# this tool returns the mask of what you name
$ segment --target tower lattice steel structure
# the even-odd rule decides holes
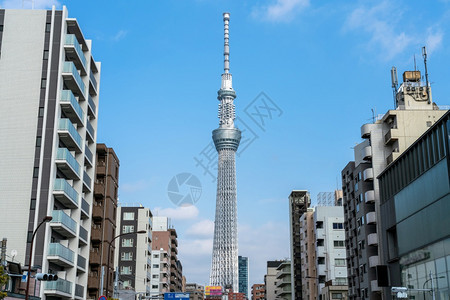
[[[233,102],[236,97],[236,94],[232,87],[232,76],[229,70],[229,25],[230,13],[223,13],[224,27],[224,73],[222,74],[221,87],[218,93],[218,99],[220,102],[218,111],[219,123],[219,128],[213,131],[212,135],[215,146],[218,153],[218,170],[214,238],[212,260],[212,266],[210,278],[210,284],[214,286],[224,286],[231,285],[234,291],[238,291],[238,249],[237,216],[236,180],[235,159],[235,154],[238,148],[241,137],[241,131],[234,126],[235,112],[235,107]]]

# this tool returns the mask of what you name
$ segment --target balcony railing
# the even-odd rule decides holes
[[[82,148],[82,139],[78,132],[69,119],[63,118],[59,121],[58,131],[61,140],[63,140],[67,147],[71,150],[73,150],[79,153],[81,152]]]
[[[70,152],[67,148],[58,148],[56,158],[56,163],[61,172],[65,174],[68,178],[73,179],[80,179],[80,170],[81,168],[77,161]]]
[[[77,40],[75,35],[73,34],[67,34],[65,40],[65,45],[72,46],[73,46],[80,62],[81,62],[82,66],[84,70],[83,69],[84,73],[86,69],[86,59],[83,52],[81,47]]]
[[[86,258],[82,257],[84,256],[78,255],[77,266],[79,268],[80,268],[85,271],[86,269]]]
[[[62,90],[61,92],[60,103],[63,108],[64,109],[67,116],[71,118],[73,122],[78,124],[83,125],[84,117],[84,112],[80,106],[77,100],[73,94],[71,90]]]
[[[79,200],[78,199],[79,195],[78,194],[75,190],[65,179],[57,178],[55,179],[54,188],[54,196],[63,204],[67,207],[72,208],[77,208],[79,204]]]
[[[87,136],[90,140],[92,143],[94,140],[94,135],[95,131],[93,127],[89,121],[88,119],[86,126],[88,135]]]
[[[85,86],[79,73],[78,72],[74,63],[70,61],[69,62],[65,61],[63,67],[63,77],[68,80],[67,81],[67,85],[70,89],[75,90],[77,94],[85,100],[85,96],[84,94],[85,90]]]
[[[82,285],[76,284],[75,285],[75,296],[80,298],[84,298],[84,287]]]
[[[50,224],[53,229],[58,232],[64,236],[69,237],[74,237],[76,234],[76,229],[77,225],[76,221],[67,215],[64,211],[60,210],[54,210],[52,213],[52,218],[53,218]]]
[[[48,256],[48,260],[53,261],[57,264],[64,266],[72,266],[74,262],[74,252],[68,248],[59,243],[50,243],[49,245]]]
[[[82,199],[81,204],[82,218],[86,217],[87,219],[89,216],[90,210],[90,206],[88,202],[83,198]]]
[[[93,73],[91,69],[90,74],[90,79],[93,86],[95,90],[96,92],[97,90],[97,81],[96,81],[94,73]]]
[[[58,281],[46,281],[45,284],[45,292],[46,294],[51,293],[51,291],[59,292],[62,293],[66,294],[70,296],[72,292],[72,282],[61,279],[56,280]]]
[[[93,155],[88,146],[86,144],[85,146],[85,155],[86,159],[90,166],[93,166]]]
[[[96,112],[96,106],[94,101],[90,95],[88,95],[88,108],[91,113],[92,116],[95,116]]]
[[[85,170],[83,176],[83,180],[84,186],[89,190],[87,191],[91,191],[92,189],[92,181],[90,177],[89,176]]]
[[[88,231],[85,229],[80,225],[80,229],[79,233],[80,241],[83,241],[84,244],[87,244],[88,238]]]

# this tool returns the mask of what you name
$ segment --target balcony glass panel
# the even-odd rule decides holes
[[[75,285],[75,296],[82,298],[84,297],[84,287],[82,285],[76,284]]]
[[[82,239],[83,238],[86,242],[87,240],[88,233],[86,229],[84,229],[80,224],[80,231],[79,235]]]
[[[94,101],[90,95],[88,95],[88,106],[89,104],[91,111],[92,109],[93,114],[95,114],[96,110],[96,106]]]
[[[65,45],[73,45],[82,63],[84,68],[86,68],[86,60],[81,47],[77,40],[75,35],[73,34],[67,34],[66,37],[65,41]]]
[[[84,199],[82,198],[81,208],[87,216],[88,214],[89,216],[89,211],[90,207],[89,203]]]
[[[55,210],[52,212],[52,216],[53,218],[51,222],[52,223],[61,223],[74,232],[76,232],[76,228],[77,224],[74,220],[61,210]]]
[[[90,188],[91,188],[91,179],[87,173],[85,172],[87,171],[84,171],[83,180],[86,185]]]
[[[77,207],[78,205],[78,194],[75,190],[65,179],[58,178],[56,179],[55,180],[54,187],[54,191],[63,191]]]
[[[54,290],[68,294],[71,294],[72,290],[72,283],[68,281],[61,279],[56,280],[58,281],[45,281],[45,289],[46,291],[50,290]]]
[[[67,148],[58,148],[57,153],[56,159],[59,160],[65,160],[76,173],[79,177],[80,175],[80,166],[76,160]]]
[[[71,136],[75,141],[79,147],[80,148],[81,148],[82,140],[80,135],[79,134],[76,129],[70,121],[71,120],[63,118],[59,120],[59,125],[58,129],[61,130],[68,131]]]
[[[92,164],[93,161],[93,155],[91,151],[90,150],[86,144],[85,149],[85,155]]]
[[[74,261],[74,252],[68,248],[58,243],[50,243],[49,246],[48,256],[57,256],[61,257],[66,260],[73,263]]]
[[[95,132],[93,127],[90,123],[88,120],[87,125],[86,127],[88,132],[92,138],[93,140],[94,136],[94,132]]]
[[[62,90],[61,93],[61,97],[60,101],[64,103],[70,103],[74,109],[78,116],[83,122],[84,118],[84,113],[75,97],[72,92],[71,90]]]
[[[83,94],[84,94],[85,86],[82,80],[80,75],[77,70],[75,65],[73,62],[69,62],[65,61],[63,67],[63,73],[71,73],[73,76]]]
[[[91,69],[90,74],[90,79],[95,89],[96,91],[97,89],[97,82]]]
[[[86,258],[82,257],[84,256],[78,255],[78,257],[77,266],[83,269],[86,269]]]

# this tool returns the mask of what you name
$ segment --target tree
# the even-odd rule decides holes
[[[0,287],[3,287],[8,283],[9,277],[5,271],[4,267],[2,266],[0,266]],[[7,296],[7,292],[0,291],[0,300],[6,297]]]

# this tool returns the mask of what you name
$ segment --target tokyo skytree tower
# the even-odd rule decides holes
[[[238,248],[237,215],[236,179],[235,158],[235,154],[238,148],[241,137],[241,131],[234,126],[235,112],[235,106],[233,102],[236,97],[236,94],[232,87],[232,76],[229,70],[229,25],[230,13],[223,13],[224,27],[224,72],[221,78],[221,87],[218,93],[218,99],[220,102],[218,110],[219,124],[219,128],[213,131],[212,136],[218,155],[218,168],[215,222],[212,261],[210,280],[210,285],[224,287],[228,285],[232,286],[234,292],[238,292]]]

